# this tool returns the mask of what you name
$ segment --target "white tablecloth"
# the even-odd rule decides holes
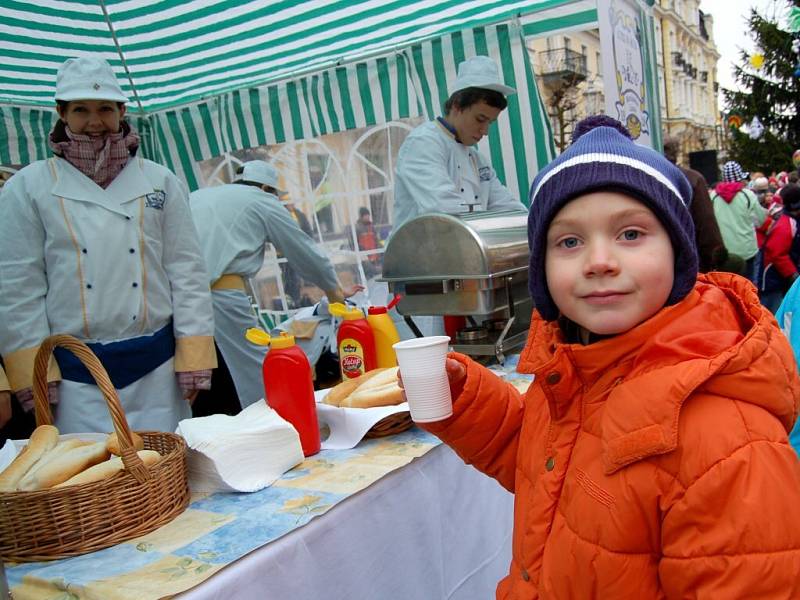
[[[247,599],[270,600],[483,600],[493,598],[497,582],[506,574],[510,562],[513,497],[496,482],[463,463],[448,447],[442,445],[338,504],[322,516],[236,561],[196,587],[175,597],[181,600],[232,600]]]

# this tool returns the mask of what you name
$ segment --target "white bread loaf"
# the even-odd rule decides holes
[[[114,455],[119,456],[121,455],[121,451],[120,446],[116,432],[112,432],[108,437],[106,443],[106,447],[109,452]],[[140,436],[134,432],[131,432],[131,436],[135,450],[139,451],[144,449],[144,442]]]
[[[359,386],[340,402],[340,407],[355,408],[366,408],[396,405],[404,401],[403,394],[398,382],[398,367],[370,371],[375,374],[364,381]]]
[[[115,456],[110,459],[90,467],[67,480],[54,486],[56,488],[88,483],[99,481],[110,477],[123,470],[124,466],[122,460],[119,456]],[[155,464],[161,459],[161,455],[155,450],[141,450],[136,453],[147,468]]]
[[[58,444],[59,433],[56,427],[49,425],[41,425],[35,429],[30,438],[28,443],[9,466],[0,474],[0,491],[15,491],[23,478],[49,450],[53,449]]]
[[[345,399],[359,387],[367,381],[386,370],[386,368],[377,368],[362,374],[360,376],[350,379],[346,379],[331,389],[323,399],[324,403],[335,406],[341,406],[342,401]]]
[[[87,445],[79,446],[54,457],[41,467],[25,476],[19,484],[18,489],[24,491],[32,491],[49,488],[70,478],[91,466],[105,460],[109,457],[105,442],[98,442]]]

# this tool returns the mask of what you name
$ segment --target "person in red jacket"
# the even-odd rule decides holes
[[[800,187],[795,184],[789,184],[783,188],[783,206],[771,211],[767,220],[757,231],[763,264],[759,270],[758,285],[761,301],[773,314],[777,311],[785,294],[799,275],[797,261],[800,257],[800,242],[797,238],[798,228],[798,217],[800,217]]]
[[[464,459],[515,494],[511,569],[496,589],[498,599],[800,598],[800,568],[800,464],[787,439],[800,406],[800,384],[790,346],[747,279],[728,272],[697,276],[697,256],[689,204],[691,189],[685,177],[659,153],[634,143],[622,125],[609,117],[593,117],[579,124],[571,147],[538,174],[532,185],[529,219],[530,270],[529,287],[536,309],[517,370],[536,375],[525,395],[467,356],[451,353],[446,364],[454,403],[451,418],[421,425],[438,436]]]

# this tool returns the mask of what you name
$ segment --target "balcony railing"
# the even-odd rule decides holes
[[[545,83],[561,80],[569,82],[575,83],[585,80],[588,72],[587,65],[587,56],[567,48],[560,48],[541,52],[539,54],[540,74]]]

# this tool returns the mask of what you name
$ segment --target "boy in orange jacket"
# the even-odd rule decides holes
[[[715,273],[698,278],[688,183],[676,167],[654,151],[635,144],[621,124],[607,117],[592,117],[579,124],[572,145],[537,176],[532,186],[529,222],[530,288],[536,309],[518,370],[536,375],[525,396],[466,356],[451,353],[447,366],[454,400],[453,415],[444,421],[423,424],[463,458],[516,494],[511,568],[497,588],[497,598],[531,599],[592,598],[800,598],[800,523],[795,515],[800,502],[800,464],[786,437],[798,414],[800,387],[791,348],[748,280],[732,274]]]

